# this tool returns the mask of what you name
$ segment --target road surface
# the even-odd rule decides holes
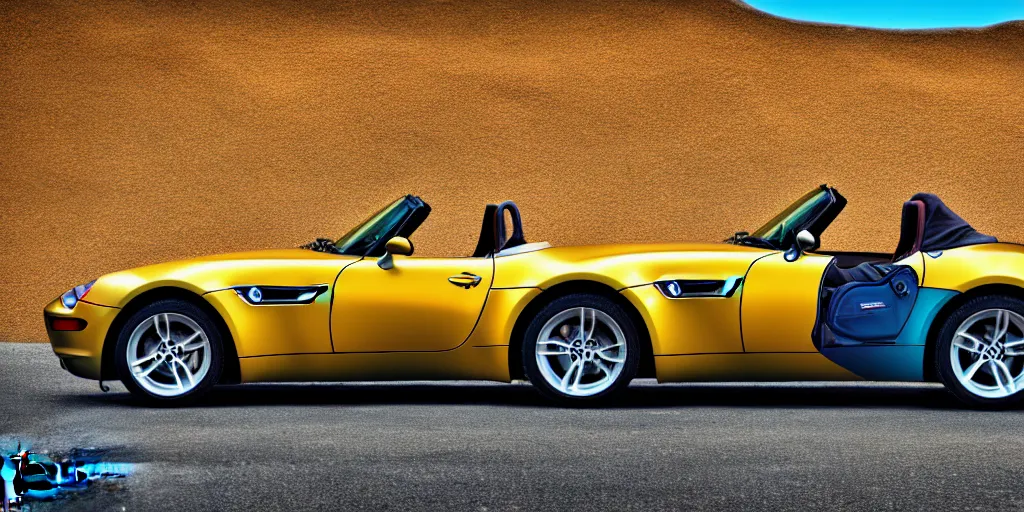
[[[962,409],[940,387],[877,384],[657,385],[648,381],[635,383],[620,401],[605,409],[573,410],[550,407],[528,386],[479,383],[321,384],[248,385],[219,388],[202,405],[187,409],[157,409],[138,406],[118,383],[105,395],[94,382],[78,379],[62,371],[47,345],[0,343],[0,445],[23,440],[38,449],[108,448],[108,457],[137,464],[135,473],[112,488],[101,487],[33,510],[378,510],[799,510],[816,509],[883,510],[1024,509],[1024,412],[981,412]]]

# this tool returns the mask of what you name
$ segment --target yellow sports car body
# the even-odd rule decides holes
[[[511,202],[487,206],[476,252],[463,258],[414,257],[411,236],[431,210],[419,197],[401,197],[338,240],[321,240],[300,248],[210,256],[116,272],[71,290],[45,307],[45,323],[54,351],[71,374],[91,379],[121,379],[131,392],[152,402],[179,403],[194,399],[217,383],[429,379],[530,380],[542,393],[558,401],[573,403],[600,400],[625,387],[634,377],[656,377],[659,381],[856,380],[941,381],[958,397],[974,405],[1004,406],[1019,399],[1024,381],[1024,248],[978,233],[930,194],[919,194],[904,204],[900,245],[893,254],[819,252],[819,238],[847,202],[835,189],[821,185],[753,233],[738,233],[721,243],[558,247],[525,241],[519,211]]]

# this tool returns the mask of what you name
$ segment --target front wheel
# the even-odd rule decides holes
[[[577,405],[598,402],[625,388],[636,374],[639,358],[638,336],[629,316],[622,307],[604,296],[591,294],[573,294],[556,299],[539,311],[527,328],[523,342],[523,362],[526,375],[534,386],[544,395],[562,404]]]
[[[947,389],[959,399],[971,406],[989,408],[1005,408],[1020,402],[1024,395],[1021,390],[1024,385],[1024,301],[1009,296],[986,296],[972,299],[959,308],[946,320],[940,333],[936,350],[936,367],[938,375]]]
[[[203,310],[190,302],[172,299],[158,301],[144,307],[130,317],[123,327],[118,338],[115,361],[121,381],[132,394],[151,404],[164,405],[181,405],[192,401],[202,395],[218,382],[222,373],[224,360],[220,333],[213,321]]]

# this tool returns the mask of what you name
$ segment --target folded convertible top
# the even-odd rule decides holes
[[[925,204],[925,222],[920,250],[926,252],[945,250],[964,246],[998,242],[995,237],[983,234],[975,230],[963,219],[946,206],[936,195],[927,193],[919,193],[912,196],[911,201],[920,200]]]

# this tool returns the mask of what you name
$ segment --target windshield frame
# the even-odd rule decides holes
[[[406,195],[391,203],[355,226],[335,242],[336,251],[340,254],[358,256],[378,256],[383,254],[383,249],[388,240],[396,236],[403,236],[408,238],[430,213],[430,207],[418,197],[410,195]]]
[[[802,196],[758,229],[746,236],[735,241],[740,244],[762,246],[784,251],[794,242],[797,232],[808,229],[820,245],[820,236],[847,203],[835,190],[825,185],[821,185]]]

